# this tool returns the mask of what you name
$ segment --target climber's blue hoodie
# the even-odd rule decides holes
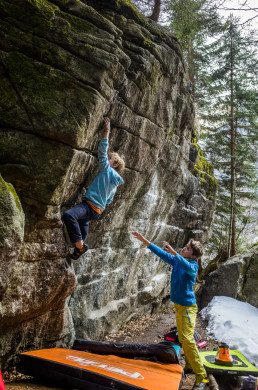
[[[122,178],[115,169],[111,168],[108,160],[108,156],[107,152],[108,148],[108,139],[103,138],[101,141],[98,148],[98,152],[99,172],[95,178],[87,191],[83,197],[83,199],[89,200],[93,204],[102,211],[105,209],[106,205],[111,203],[113,199],[118,186],[124,183]]]
[[[186,259],[179,254],[175,256],[172,255],[153,244],[151,242],[148,248],[159,257],[167,263],[173,266],[171,277],[171,287],[170,300],[175,303],[184,306],[190,306],[196,303],[196,300],[193,288],[196,278],[198,269],[198,265],[196,261],[191,259]]]

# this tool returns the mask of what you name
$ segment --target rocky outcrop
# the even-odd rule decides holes
[[[6,363],[14,354],[26,349],[56,345],[69,345],[75,336],[101,340],[106,333],[116,330],[137,311],[150,312],[159,307],[169,294],[169,272],[167,266],[131,238],[131,231],[137,229],[158,245],[166,239],[175,247],[182,247],[191,236],[205,242],[213,216],[215,188],[211,173],[196,161],[197,153],[196,145],[191,145],[194,122],[194,109],[189,87],[187,72],[179,43],[168,32],[142,16],[127,0],[100,1],[60,0],[9,0],[1,3],[1,24],[0,69],[1,73],[0,98],[1,153],[0,165],[3,178],[14,186],[21,201],[26,220],[23,240],[17,261],[12,263],[12,269],[8,276],[8,286],[0,303],[1,361]],[[71,264],[62,228],[61,213],[80,200],[81,196],[96,174],[97,147],[101,138],[103,119],[107,114],[111,120],[110,148],[124,156],[126,163],[124,177],[125,185],[121,186],[112,205],[108,206],[99,221],[91,223],[88,241],[90,249],[78,262]]]
[[[201,309],[207,306],[214,296],[228,296],[248,303],[258,308],[258,303],[257,299],[258,293],[258,249],[257,246],[244,254],[234,256],[216,270],[208,275],[204,285],[199,290],[196,295],[199,309]]]
[[[0,276],[1,274],[0,283],[0,301],[2,300],[7,288],[8,277],[12,270],[17,260],[24,235],[24,215],[20,201],[12,185],[5,182],[0,175]]]

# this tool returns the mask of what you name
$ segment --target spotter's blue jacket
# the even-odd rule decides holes
[[[87,191],[83,197],[83,199],[89,200],[93,204],[102,211],[105,209],[106,205],[111,203],[113,199],[116,192],[118,186],[124,183],[122,178],[114,168],[110,167],[108,160],[108,156],[107,152],[108,148],[108,139],[103,138],[100,143],[98,149],[99,174],[95,178]]]
[[[157,246],[151,243],[148,247],[149,249],[169,265],[173,266],[171,277],[171,285],[170,300],[175,303],[184,306],[190,306],[196,303],[195,295],[193,289],[197,275],[198,267],[196,260],[186,259],[179,254],[175,256],[168,253]]]

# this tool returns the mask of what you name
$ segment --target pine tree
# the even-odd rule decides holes
[[[225,30],[220,38],[208,46],[206,50],[206,67],[202,77],[206,82],[206,88],[200,100],[202,115],[205,120],[205,130],[203,134],[206,139],[206,149],[212,162],[219,172],[220,187],[214,228],[213,243],[217,249],[226,251],[228,257],[237,253],[237,243],[244,225],[248,222],[247,213],[247,206],[258,198],[255,192],[256,186],[255,178],[257,155],[257,92],[255,88],[257,84],[257,56],[253,46],[253,38],[244,35],[238,26],[237,21],[231,17],[225,26]]]
[[[212,0],[166,0],[166,9],[169,15],[170,24],[170,28],[172,32],[178,39],[183,49],[188,66],[189,76],[192,86],[192,93],[195,99],[197,99],[196,92],[196,83],[198,83],[198,77],[200,64],[203,60],[201,55],[200,48],[203,45],[207,38],[213,36],[221,30],[221,26],[220,19],[217,13],[217,9],[216,2]]]

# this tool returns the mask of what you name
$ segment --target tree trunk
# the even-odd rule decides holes
[[[154,0],[154,5],[152,14],[149,18],[156,22],[157,22],[159,18],[161,5],[161,0]]]
[[[236,161],[236,135],[234,123],[234,93],[233,82],[234,78],[233,71],[234,64],[233,57],[233,46],[232,25],[230,25],[230,35],[231,39],[230,46],[230,145],[231,157],[230,161],[231,167],[231,181],[230,190],[231,194],[230,215],[229,239],[228,248],[228,253],[229,257],[236,255],[236,201],[235,197],[236,177],[236,165],[235,167]]]

